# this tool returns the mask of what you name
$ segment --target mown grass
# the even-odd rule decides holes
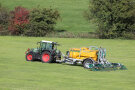
[[[111,40],[91,39],[79,39],[59,38],[31,37],[4,36],[0,36],[0,90],[134,90],[135,80],[135,71],[135,40]],[[58,47],[63,53],[70,48],[75,47],[90,46],[101,46],[107,49],[107,59],[111,62],[117,62],[122,63],[126,66],[127,66],[128,70],[120,71],[95,71],[97,72],[87,70],[80,66],[75,66],[63,64],[49,64],[38,62],[27,62],[25,59],[25,52],[27,48],[37,47],[36,42],[42,40],[47,40],[59,42],[62,45]]]
[[[57,26],[56,24],[56,29],[59,30],[65,30],[69,32],[95,32],[96,28],[97,27],[93,24],[88,22],[88,20],[87,22],[83,16],[85,10],[87,10],[88,6],[88,4],[89,0],[0,0],[0,3],[4,6],[10,9],[11,10],[15,9],[13,8],[17,6],[22,6],[30,9],[31,8],[35,8],[39,5],[40,7],[49,8],[51,7],[52,8],[59,10],[59,11],[61,15],[61,20],[59,20]]]

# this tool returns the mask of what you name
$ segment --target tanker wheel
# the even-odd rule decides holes
[[[52,57],[50,52],[46,51],[42,53],[41,58],[42,62],[45,63],[51,63],[52,61]]]
[[[33,61],[34,59],[33,54],[31,53],[27,53],[26,56],[26,61]]]
[[[85,61],[84,59],[83,66],[84,68],[89,69],[90,68],[89,65],[94,63],[93,62],[91,59],[86,59]]]

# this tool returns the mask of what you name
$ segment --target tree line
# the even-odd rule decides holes
[[[85,18],[89,21],[96,24],[98,28],[97,29],[96,31],[95,31],[99,38],[103,38],[107,39],[114,38],[118,38],[135,39],[135,1],[133,0],[90,0],[88,10],[87,9],[84,13]],[[15,8],[14,10],[10,11],[6,10],[8,9],[4,7],[3,8],[1,4],[0,7],[0,34],[7,35],[17,35],[36,36],[45,36],[46,34],[51,32],[54,31],[54,25],[58,22],[56,21],[60,18],[60,14],[58,10],[47,8],[36,8],[29,10],[26,8],[20,6],[16,7]]]

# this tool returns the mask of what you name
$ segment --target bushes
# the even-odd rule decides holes
[[[31,11],[30,18],[30,22],[27,26],[27,30],[25,31],[25,35],[30,36],[44,36],[48,33],[52,32],[54,29],[54,25],[55,25],[57,20],[58,20],[59,17],[60,19],[60,15],[57,10],[42,8],[44,9],[37,8],[39,9],[34,9]]]
[[[0,6],[0,35],[6,35],[8,32],[7,28],[8,24],[9,16],[8,10],[4,7],[2,7],[1,3]]]
[[[36,8],[32,10],[31,11],[25,8],[20,6],[16,7],[15,8],[13,11],[8,12],[6,8],[3,8],[0,4],[0,35],[4,33],[6,30],[6,34],[13,35],[18,35],[35,36],[44,36],[48,33],[52,32],[54,30],[54,26],[56,23],[56,22],[60,16],[59,12],[57,10],[42,8],[44,9]]]

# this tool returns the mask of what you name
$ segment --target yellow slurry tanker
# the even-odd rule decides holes
[[[89,69],[93,70],[91,71],[107,70],[119,70],[117,69],[125,70],[126,68],[125,66],[119,63],[111,63],[107,61],[105,57],[106,57],[106,49],[99,47],[101,48],[99,48],[95,46],[90,46],[90,47],[74,48],[72,48],[68,51],[67,51],[64,61],[67,62],[72,63],[70,64],[75,64],[79,63],[83,64],[83,67]]]

